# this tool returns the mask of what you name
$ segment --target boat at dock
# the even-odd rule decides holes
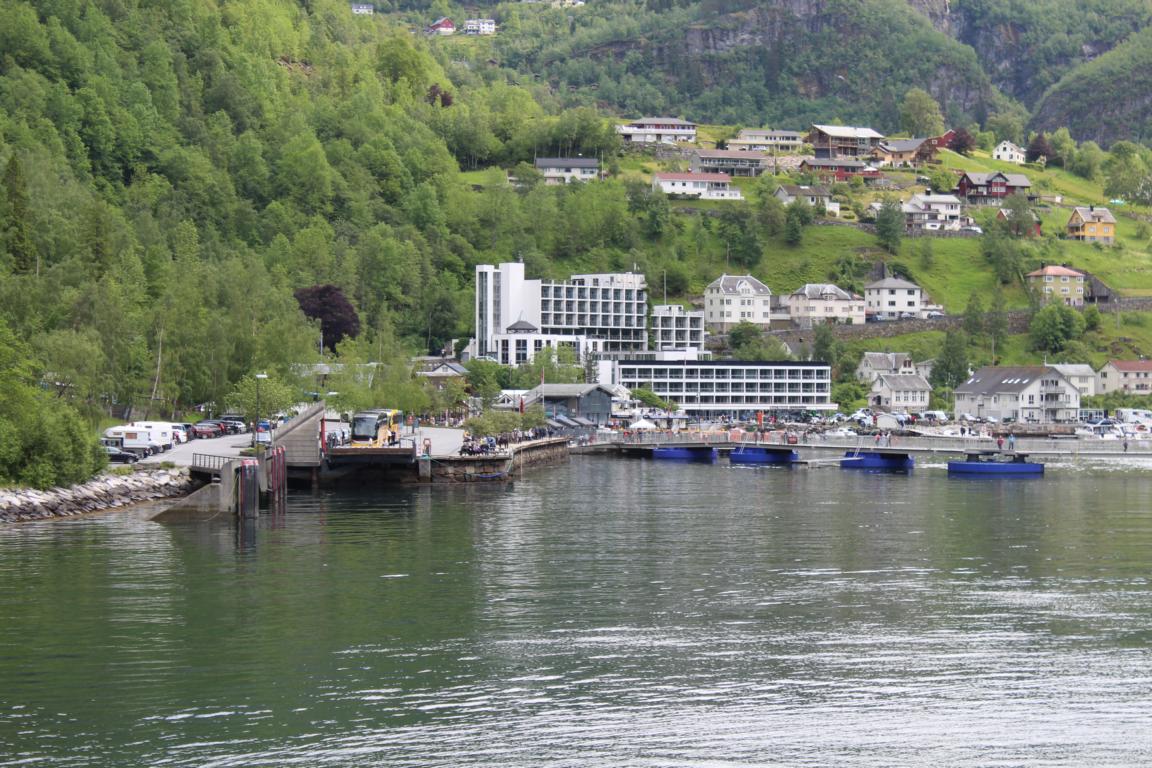
[[[846,452],[840,463],[841,469],[856,469],[903,472],[912,470],[914,466],[914,459],[908,453],[895,451],[886,452],[880,451],[864,451],[854,450]]]
[[[949,474],[980,475],[1002,476],[1006,475],[1023,476],[1042,476],[1044,472],[1044,463],[1027,461],[1028,454],[1014,452],[1005,454],[999,451],[986,450],[982,451],[969,451],[964,461],[948,461],[947,466]]]

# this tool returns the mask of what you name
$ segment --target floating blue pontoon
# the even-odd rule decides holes
[[[990,450],[988,451],[969,451],[965,460],[947,462],[948,473],[953,474],[999,476],[1009,475],[1016,476],[1043,476],[1045,466],[1041,463],[1027,461],[1027,454],[1015,453],[1006,454]]]
[[[652,453],[653,459],[714,463],[718,457],[718,452],[716,448],[712,447],[666,446],[664,447],[655,447]]]
[[[797,451],[786,447],[764,446],[742,446],[733,450],[729,455],[729,462],[734,465],[789,465],[795,463],[800,459]]]
[[[914,461],[910,454],[901,452],[857,451],[847,451],[840,462],[840,468],[845,469],[855,469],[893,471],[908,471],[914,468]]]

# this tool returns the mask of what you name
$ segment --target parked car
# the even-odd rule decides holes
[[[841,427],[826,431],[823,433],[825,437],[834,438],[853,438],[858,436],[858,433],[853,430],[844,427]]]
[[[224,414],[218,420],[226,424],[237,433],[243,433],[248,431],[248,426],[241,414]]]
[[[255,440],[257,444],[271,444],[272,440],[272,426],[269,421],[263,420],[257,423],[256,428]]]
[[[114,446],[104,445],[109,461],[113,463],[118,463],[131,464],[140,460],[140,456],[135,453]]]
[[[209,421],[202,421],[193,425],[192,432],[193,436],[197,438],[215,438],[224,435],[224,429],[220,424]]]
[[[939,311],[932,310],[925,313],[925,319],[936,319],[941,318],[945,316],[943,312]]]

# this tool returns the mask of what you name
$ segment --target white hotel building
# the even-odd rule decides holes
[[[619,384],[630,389],[641,387],[650,389],[663,399],[674,401],[690,415],[708,418],[726,415],[738,416],[751,411],[777,412],[807,410],[828,411],[836,407],[830,402],[831,380],[830,365],[819,362],[766,362],[688,359],[644,359],[640,360],[618,360],[612,363],[612,384]]]
[[[468,349],[474,357],[490,357],[503,364],[514,365],[530,361],[536,352],[546,347],[572,346],[581,359],[589,352],[639,352],[647,349],[647,288],[644,274],[614,273],[574,275],[567,281],[525,279],[523,263],[505,263],[498,265],[476,265],[475,336]]]

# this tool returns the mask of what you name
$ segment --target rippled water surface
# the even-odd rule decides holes
[[[294,495],[287,514],[244,532],[225,524],[158,525],[141,511],[0,528],[0,765],[148,766],[504,766],[979,765],[1144,766],[1152,762],[1152,465],[1051,467],[1046,480],[950,480],[938,466],[921,467],[911,476],[820,470],[754,469],[583,458],[518,479],[512,486]]]

